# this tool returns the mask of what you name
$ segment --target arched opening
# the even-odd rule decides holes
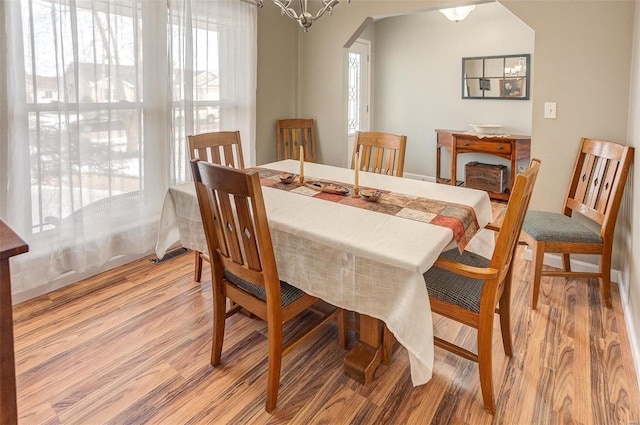
[[[534,31],[498,2],[482,3],[464,20],[459,22],[448,21],[438,10],[423,11],[377,19],[367,19],[358,29],[345,47],[349,47],[356,39],[366,39],[371,43],[370,130],[408,135],[405,175],[421,178],[432,178],[435,174],[435,129],[472,130],[470,123],[501,123],[503,133],[531,135],[532,122],[532,100],[494,99],[463,99],[461,95],[462,57],[520,54],[531,54],[531,68],[535,62],[534,47]],[[458,169],[464,171],[464,162],[478,160],[485,162],[502,164],[501,159],[494,157],[478,157],[474,154],[467,154]]]

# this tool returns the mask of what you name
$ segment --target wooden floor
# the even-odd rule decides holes
[[[483,411],[476,364],[436,349],[434,378],[426,385],[412,388],[406,350],[398,348],[389,367],[380,366],[372,383],[362,386],[344,375],[342,362],[345,352],[338,346],[336,327],[330,327],[316,339],[285,357],[277,410],[271,416],[264,411],[267,358],[265,327],[262,322],[239,314],[228,320],[222,367],[210,367],[211,295],[208,265],[202,285],[193,281],[193,255],[184,255],[157,265],[144,259],[17,306],[14,310],[19,418],[20,424],[369,424],[560,424],[640,424],[640,399],[617,287],[613,285],[613,309],[602,308],[596,281],[543,278],[539,310],[529,310],[529,262],[522,259],[521,247],[516,262],[513,310],[514,358],[505,358],[497,331],[494,343],[494,381],[497,388],[497,412],[494,418]],[[436,334],[457,335],[456,340],[474,346],[475,333],[439,318],[435,322]]]

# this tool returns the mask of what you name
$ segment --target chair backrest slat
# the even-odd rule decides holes
[[[612,142],[583,138],[581,142],[579,154],[574,167],[573,176],[565,200],[563,210],[565,215],[571,216],[573,212],[578,212],[601,225],[601,235],[613,230],[628,173],[630,164],[633,158],[633,148]]]
[[[299,153],[299,148],[300,144],[299,137],[299,133],[298,129],[290,129],[291,142],[291,146],[295,153]]]
[[[371,161],[371,157],[372,147],[370,146],[362,146],[360,156],[360,170],[367,171],[373,171],[373,169],[369,170],[369,165]]]
[[[225,236],[224,242],[231,258],[234,262],[242,264],[244,261],[240,245],[237,222],[232,205],[233,200],[230,194],[222,192],[217,192],[221,216],[223,229],[222,229]]]
[[[393,173],[393,169],[396,159],[396,150],[392,150],[388,152],[385,162],[384,168],[382,169],[382,173],[388,175],[392,175]]]
[[[240,135],[239,131],[220,131],[188,136],[189,145],[190,159],[201,159],[213,163],[223,165],[234,168],[243,169],[244,163]]]
[[[371,148],[374,153],[374,157],[372,163],[373,169],[372,171],[376,173],[385,174],[383,164],[385,150],[381,148]]]
[[[304,160],[310,162],[316,162],[316,156],[315,127],[313,119],[284,119],[282,120],[277,120],[276,125],[277,156],[278,160],[291,159],[299,160],[299,147],[304,146]]]
[[[595,158],[593,171],[590,179],[589,180],[589,188],[586,196],[583,203],[589,207],[595,210],[596,204],[599,197],[601,186],[603,176],[606,168],[607,162],[606,158],[599,157]]]
[[[289,132],[285,132],[282,136],[284,142],[283,147],[283,152],[282,159],[288,159],[287,154],[291,152],[296,160],[297,158],[298,160],[298,151],[296,150],[292,150],[291,133]],[[278,158],[280,161],[280,156]]]
[[[383,174],[399,176],[403,176],[404,161],[406,146],[406,136],[394,135],[395,134],[376,132],[357,132],[355,137],[353,157],[355,161],[355,153],[359,152],[359,168],[360,170]],[[356,166],[352,161],[352,168]]]
[[[299,131],[298,129],[298,135],[300,142],[298,142],[304,146],[306,146],[310,147],[311,145],[310,135],[311,131],[305,131],[304,129],[300,129]],[[310,156],[308,151],[308,154],[305,155],[305,159]]]
[[[236,197],[236,206],[239,236],[243,243],[244,257],[247,265],[250,269],[257,270],[261,270],[260,259],[256,242],[256,235],[250,205],[246,197]]]
[[[588,192],[589,186],[590,178],[594,164],[594,157],[590,155],[588,156],[586,155],[581,158],[581,169],[580,178],[575,181],[576,186],[574,198],[580,200],[581,204],[585,197]]]
[[[216,201],[217,197],[216,193],[206,188],[202,188],[207,191],[205,199],[208,201],[206,211],[208,218],[204,221],[212,223],[212,229],[214,232],[213,238],[217,241],[225,241],[225,236],[222,225],[220,223],[224,222],[219,209],[218,202]],[[229,256],[226,242],[218,244],[221,254],[227,257]]]
[[[619,165],[618,161],[609,160],[607,166],[607,170],[605,175],[602,181],[602,186],[598,200],[595,209],[601,213],[604,214],[607,205],[613,189],[613,184]]]

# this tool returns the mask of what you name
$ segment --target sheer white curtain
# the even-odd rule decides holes
[[[174,160],[172,169],[174,178],[179,181],[189,177],[186,135],[218,130],[239,130],[242,138],[244,161],[247,166],[255,165],[255,112],[257,40],[256,9],[253,5],[237,0],[218,1],[198,0],[170,0],[171,35],[168,39],[172,73],[173,127],[176,142]],[[216,16],[217,20],[206,20],[205,16]]]
[[[223,129],[240,129],[247,153],[246,164],[253,164],[255,118],[256,8],[236,0],[10,0],[4,2],[4,21],[7,34],[5,68],[7,116],[0,118],[6,125],[6,138],[0,140],[7,155],[0,179],[7,191],[0,191],[0,216],[30,244],[30,253],[12,261],[13,294],[34,294],[114,264],[152,252],[155,243],[158,217],[167,186],[188,178],[186,134]]]

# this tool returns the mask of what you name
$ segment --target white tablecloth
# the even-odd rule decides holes
[[[442,251],[455,245],[452,231],[447,228],[302,195],[306,192],[317,193],[313,189],[302,187],[291,191],[262,187],[280,278],[301,289],[334,305],[374,317],[383,321],[409,353],[413,385],[421,385],[431,379],[434,353],[432,320],[428,296],[422,274],[431,267]],[[161,217],[156,253],[160,259],[169,247],[179,242],[186,248],[207,252],[194,185],[190,182],[169,188]],[[364,172],[360,172],[360,185],[465,205],[473,206],[481,229],[492,220],[489,196],[483,191]],[[353,183],[355,171],[307,162],[304,169],[306,179],[318,178]],[[474,250],[486,253],[493,248],[493,235],[481,230],[471,242]],[[292,159],[260,166],[266,168],[298,173],[300,164]]]

